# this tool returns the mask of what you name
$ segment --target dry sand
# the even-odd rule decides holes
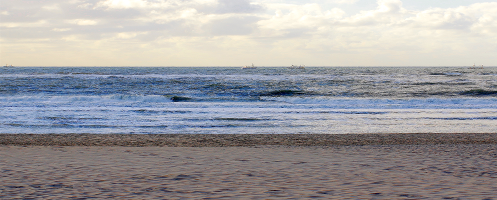
[[[84,199],[88,198],[149,199],[280,199],[304,199],[308,198],[339,199],[347,198],[358,199],[497,199],[497,151],[496,134],[484,134],[478,135],[464,134],[455,135],[421,134],[416,137],[406,134],[326,136],[300,135],[285,137],[281,135],[248,135],[242,136],[224,135],[136,136],[124,136],[119,144],[107,140],[120,135],[95,135],[13,135],[1,134],[0,139],[0,199]],[[159,138],[160,142],[147,140],[154,137]],[[314,139],[316,143],[306,143]]]

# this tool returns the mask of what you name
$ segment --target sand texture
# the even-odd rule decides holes
[[[298,146],[322,146],[345,145],[392,145],[401,144],[408,145],[431,144],[497,144],[497,133],[479,133],[473,134],[463,133],[459,134],[433,133],[420,133],[416,134],[0,134],[0,145],[22,145],[49,146],[159,146],[182,147],[214,147],[237,146],[275,145]]]
[[[186,134],[172,135],[147,135],[49,134],[45,135],[29,134],[0,134],[0,199],[308,199],[312,198],[335,199],[497,199],[497,134],[358,134],[336,135],[190,135]]]
[[[283,146],[227,147],[124,147],[94,146],[90,147],[76,146],[0,146],[0,199],[256,199],[308,199],[312,198],[333,199],[496,199],[497,183],[497,144],[443,144],[441,145],[366,145],[306,147]]]

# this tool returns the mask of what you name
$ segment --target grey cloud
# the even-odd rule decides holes
[[[444,21],[443,23],[439,25],[439,28],[442,29],[469,29],[476,21],[471,18],[471,17],[461,14],[457,13],[452,13],[458,16],[451,17],[451,20]]]
[[[247,0],[219,0],[219,2],[218,6],[216,10],[216,13],[251,13],[258,12],[263,10],[263,7],[258,5],[253,5]]]
[[[449,11],[436,10],[432,10],[432,11],[424,13],[423,15],[407,19],[407,20],[399,24],[405,26],[411,26],[417,28],[442,29],[460,29],[458,30],[470,29],[473,24],[477,23],[478,19],[472,17],[459,12]]]
[[[255,17],[233,17],[229,18],[213,21],[202,27],[205,31],[214,35],[247,35],[253,32],[257,27],[255,23],[261,18]]]
[[[91,6],[87,8],[77,6],[81,4],[75,4],[64,1],[55,0],[39,1],[17,0],[15,1],[8,1],[3,5],[1,6],[0,10],[4,10],[9,12],[10,15],[2,16],[2,22],[26,22],[53,19],[76,19],[80,18],[89,19],[131,19],[143,14],[138,10],[113,10],[95,9]],[[94,0],[95,1],[84,1],[83,4],[88,3],[93,5],[98,1]],[[51,8],[53,9],[46,9]]]
[[[41,7],[43,6],[54,5],[56,1],[35,1],[18,0],[14,1],[2,1],[0,8],[1,11],[8,11],[10,15],[1,16],[1,22],[5,23],[6,22],[16,22],[14,23],[23,22],[27,22],[40,21],[38,20],[49,18],[57,15],[61,11],[55,11],[49,12]]]
[[[307,33],[312,30],[308,29],[305,29],[299,28],[301,29],[289,29],[285,30],[285,34],[284,34],[283,38],[296,38],[301,37],[309,34]]]
[[[187,21],[182,19],[180,20],[170,21],[170,22],[163,24],[159,24],[151,25],[153,28],[160,29],[161,33],[159,36],[191,36],[198,35],[197,28],[198,30],[197,26],[191,25],[190,24],[186,22]]]
[[[15,1],[8,1],[2,2],[1,9],[9,12],[9,15],[3,15],[0,22],[8,25],[8,27],[2,27],[1,37],[12,40],[17,39],[52,39],[56,40],[71,35],[78,35],[79,38],[90,39],[100,39],[109,34],[130,31],[138,31],[133,28],[152,30],[157,27],[156,24],[139,22],[133,19],[143,15],[140,10],[127,9],[129,10],[113,10],[95,9],[91,6],[85,7],[78,7],[78,5],[89,3],[93,5],[98,0],[88,1],[80,1],[80,3],[75,4],[65,1],[54,0],[38,1],[17,0]],[[76,20],[92,20],[98,22],[94,25],[82,26],[75,24]],[[53,31],[55,30],[66,30],[64,31]]]
[[[383,6],[388,10],[385,10],[386,13],[397,13],[401,12],[402,8],[402,4],[401,2],[392,1],[388,2],[383,2],[382,5]]]
[[[12,28],[8,28],[2,29],[1,37],[9,40],[12,41],[16,39],[37,39],[41,38],[45,39],[50,38],[59,38],[68,33],[58,32],[54,32],[50,30],[53,28],[45,27],[16,27]]]

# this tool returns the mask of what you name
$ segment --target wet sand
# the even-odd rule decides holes
[[[456,133],[452,134],[442,133],[418,133],[414,134],[0,134],[0,145],[21,145],[44,146],[138,146],[142,147],[147,146],[192,147],[215,147],[238,146],[277,145],[294,146],[324,146],[347,145],[410,145],[433,144],[497,144],[497,133]]]
[[[40,137],[36,135],[8,135],[2,134],[0,140],[0,199],[84,199],[88,198],[151,199],[279,199],[333,198],[372,199],[431,199],[435,198],[472,199],[496,199],[497,183],[497,134],[456,134],[452,135],[424,134],[417,135],[387,134],[332,136],[299,135],[287,137],[283,135],[246,135],[242,136],[222,135],[137,136],[127,135],[119,142],[107,141],[120,135],[45,135]],[[147,140],[154,137],[161,138],[160,142]],[[22,138],[15,141],[11,138]],[[315,139],[314,143],[306,143]]]

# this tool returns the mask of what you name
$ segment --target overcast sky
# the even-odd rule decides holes
[[[324,66],[468,66],[472,65],[497,66],[497,2],[487,0],[294,0],[0,0],[0,63],[18,66],[241,66],[253,63],[257,66],[287,66],[291,65]]]

